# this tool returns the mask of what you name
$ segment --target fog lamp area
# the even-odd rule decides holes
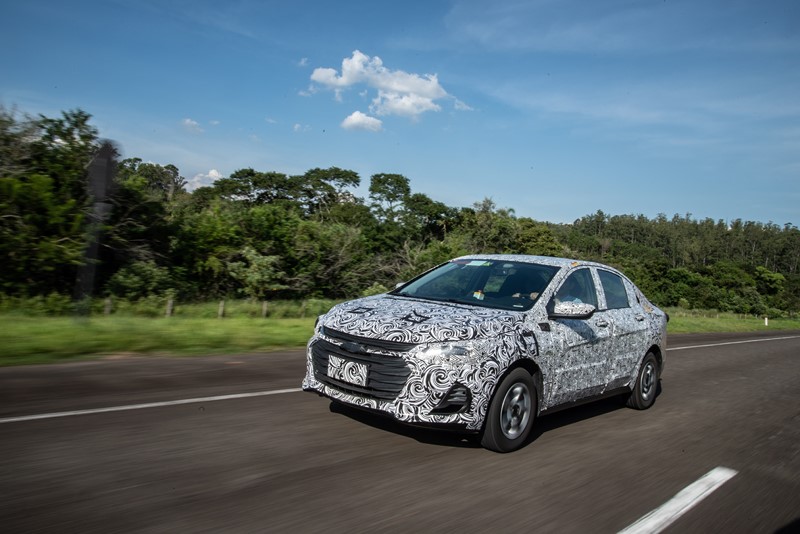
[[[466,386],[457,383],[449,389],[444,397],[431,412],[431,414],[446,415],[460,413],[464,412],[468,410],[471,402],[471,392]]]

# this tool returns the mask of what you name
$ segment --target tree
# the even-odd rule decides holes
[[[4,262],[0,275],[0,285],[4,292],[14,294],[46,294],[54,291],[69,292],[75,283],[75,268],[83,261],[84,233],[89,200],[86,169],[98,147],[97,132],[89,123],[90,115],[79,110],[64,112],[61,118],[51,119],[46,117],[17,119],[14,114],[0,109],[0,153],[3,157],[0,178],[0,249]]]
[[[358,295],[374,282],[375,267],[368,252],[364,236],[358,228],[350,227],[340,224],[327,224],[319,221],[307,220],[300,223],[294,240],[293,255],[294,269],[289,278],[290,285],[299,294],[339,298]]]
[[[420,241],[426,242],[432,239],[443,239],[456,223],[457,217],[457,212],[443,203],[430,199],[427,195],[420,193],[409,194],[404,202],[406,210],[403,218],[403,222],[411,236]]]
[[[317,214],[324,216],[339,202],[349,202],[353,196],[346,189],[360,185],[360,177],[356,172],[335,167],[325,169],[317,168],[311,169],[302,175],[292,177],[295,195],[295,200],[299,202],[308,215]]]
[[[410,187],[408,178],[399,174],[374,174],[371,178],[369,189],[370,197],[372,201],[372,208],[381,222],[397,222],[400,214],[404,207],[404,203],[410,194]]]
[[[63,112],[61,118],[48,118],[41,114],[36,122],[40,133],[31,145],[32,153],[28,167],[29,171],[49,176],[53,179],[54,187],[61,199],[75,199],[80,206],[85,203],[88,195],[86,179],[87,175],[86,170],[98,148],[98,133],[95,127],[89,124],[91,115],[79,109]]]
[[[141,158],[129,158],[119,163],[119,181],[131,180],[136,175],[143,179],[145,187],[163,201],[172,201],[175,195],[184,191],[187,183],[185,178],[181,176],[177,167],[171,164],[163,166],[152,163],[142,163]]]
[[[529,254],[551,256],[558,256],[562,255],[564,251],[564,247],[560,245],[548,226],[534,221],[528,218],[518,218],[519,227],[515,249],[522,254]]]
[[[410,194],[409,179],[399,174],[376,174],[371,177],[369,189],[371,203],[370,207],[378,223],[376,234],[371,237],[377,251],[384,251],[397,250],[409,237],[408,228],[403,225],[402,217],[405,211],[405,202]]]
[[[28,168],[32,153],[32,142],[39,134],[39,125],[33,120],[28,117],[18,118],[16,110],[8,110],[0,104],[0,176],[7,177],[22,175]]]
[[[231,276],[241,284],[243,292],[249,297],[255,299],[262,299],[273,292],[287,287],[283,282],[285,275],[280,269],[281,258],[277,256],[262,255],[250,246],[246,246],[240,251],[241,260],[229,262],[228,269]]]
[[[515,246],[518,236],[519,227],[512,209],[498,209],[492,199],[486,197],[483,201],[475,203],[472,208],[463,209],[461,213],[461,222],[458,228],[469,236],[468,246],[473,252],[490,253],[515,252]]]
[[[52,177],[38,174],[15,177],[0,177],[0,255],[3,259],[3,267],[0,271],[0,287],[6,294],[46,294],[52,292],[68,292],[75,281],[75,268],[82,262],[85,243],[83,234],[84,212],[74,199],[61,200]]]
[[[152,260],[145,261],[135,261],[118,270],[110,279],[107,285],[108,293],[131,301],[155,295],[163,295],[173,288],[174,284],[168,269],[159,266]]]

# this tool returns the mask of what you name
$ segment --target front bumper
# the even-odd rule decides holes
[[[439,357],[423,357],[426,346],[361,346],[353,353],[353,345],[338,338],[316,333],[307,346],[307,372],[302,384],[303,390],[312,391],[336,401],[383,414],[403,423],[474,431],[481,430],[499,371],[497,362],[486,358],[474,359]]]

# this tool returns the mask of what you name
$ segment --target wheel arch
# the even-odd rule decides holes
[[[658,366],[659,377],[663,368],[663,354],[661,348],[657,345],[652,345],[647,351],[643,357],[644,358],[647,353],[651,353],[655,356]]]

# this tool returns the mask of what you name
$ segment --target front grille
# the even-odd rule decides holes
[[[381,352],[407,352],[415,347],[416,343],[383,340],[358,336],[335,330],[327,327],[323,327],[322,332],[325,336],[339,341],[348,342],[354,342],[362,345],[369,350]]]
[[[335,344],[322,339],[318,339],[312,343],[311,348],[315,378],[320,382],[344,392],[382,400],[394,400],[399,394],[412,371],[401,357],[370,353],[356,353],[350,352]],[[327,375],[329,355],[334,355],[344,359],[366,365],[368,370],[366,386],[361,386],[341,381]]]

